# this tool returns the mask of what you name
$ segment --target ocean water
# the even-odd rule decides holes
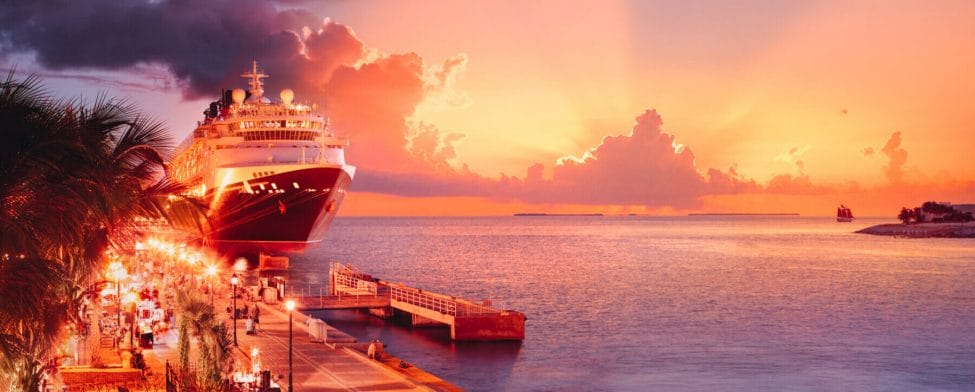
[[[292,287],[315,291],[326,280],[329,261],[347,262],[382,279],[407,283],[428,290],[475,299],[492,299],[494,304],[527,313],[526,338],[522,343],[454,343],[445,329],[412,329],[351,311],[318,312],[318,316],[362,339],[381,338],[390,352],[465,389],[476,391],[705,390],[853,390],[860,391],[975,390],[975,239],[906,239],[852,234],[855,229],[892,220],[860,220],[852,224],[839,224],[830,217],[503,217],[463,218],[340,218],[335,221],[324,244],[292,259]]]

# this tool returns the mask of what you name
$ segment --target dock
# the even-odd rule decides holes
[[[488,302],[478,302],[382,280],[357,270],[349,264],[330,263],[327,292],[295,294],[291,296],[299,310],[307,311],[345,309],[363,309],[378,317],[389,318],[400,313],[409,317],[412,326],[449,326],[451,339],[458,341],[481,341],[524,340],[526,315],[520,312],[495,308]]]
[[[324,344],[311,338],[313,334],[308,325],[309,316],[296,311],[292,314],[294,369],[294,385],[296,391],[375,390],[404,391],[456,391],[460,389],[441,379],[415,368],[400,369],[390,364],[368,358],[364,351],[366,343]],[[287,384],[289,345],[289,330],[288,313],[280,307],[256,302],[252,306],[258,306],[262,309],[260,329],[257,334],[247,334],[242,330],[238,331],[239,341],[238,357],[251,359],[252,350],[257,349],[263,367],[280,376],[276,381],[283,386]],[[330,335],[339,330],[329,330]],[[254,362],[244,361],[250,366]]]

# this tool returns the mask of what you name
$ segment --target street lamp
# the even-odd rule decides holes
[[[295,300],[287,300],[285,304],[287,310],[289,315],[289,384],[288,391],[293,392],[293,330],[292,315],[295,308]]]
[[[117,309],[117,324],[120,329],[121,327],[121,297],[120,282],[123,277],[124,271],[122,263],[118,261],[113,261],[115,262],[110,263],[109,268],[112,272],[114,278],[117,291],[116,295]]]
[[[214,305],[213,281],[213,279],[217,272],[217,269],[215,265],[209,265],[206,270],[206,273],[208,277],[209,288],[210,294],[210,304],[212,308]]]
[[[121,329],[121,309],[120,286],[120,274],[119,270],[115,270],[115,275],[116,279],[115,284],[117,289],[117,293],[116,297],[117,301],[117,326]]]
[[[125,299],[125,302],[131,310],[132,316],[132,322],[130,326],[130,343],[129,347],[132,348],[134,347],[134,336],[136,332],[137,324],[137,316],[135,307],[137,300],[135,292],[129,291]]]
[[[238,346],[237,331],[237,312],[236,301],[237,293],[236,295],[237,286],[239,282],[239,279],[236,273],[234,273],[231,278],[231,281],[233,289],[233,308],[234,330],[234,347]]]

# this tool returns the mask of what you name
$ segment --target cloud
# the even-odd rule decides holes
[[[171,72],[187,84],[186,95],[192,97],[210,96],[229,83],[227,70],[236,69],[251,59],[276,55],[297,48],[294,38],[281,33],[286,30],[314,24],[320,20],[307,11],[291,9],[281,11],[271,3],[257,0],[214,0],[202,2],[176,1],[133,1],[95,0],[80,2],[27,1],[12,0],[0,7],[0,33],[3,37],[3,52],[33,52],[40,63],[47,68],[57,70],[72,68],[122,69],[145,63],[159,63],[167,65]]]
[[[538,203],[638,205],[653,207],[694,208],[705,196],[750,193],[815,193],[824,191],[805,175],[802,156],[810,146],[792,148],[780,158],[798,168],[799,175],[782,174],[763,186],[739,173],[737,168],[699,170],[692,149],[679,143],[675,135],[664,131],[662,117],[652,108],[638,115],[630,131],[610,136],[578,155],[558,158],[546,179],[547,168],[539,162],[527,168],[522,177],[504,175],[492,179],[472,172],[458,160],[456,145],[464,140],[464,134],[415,119],[418,110],[450,110],[471,105],[470,97],[457,87],[470,59],[463,52],[436,64],[429,64],[417,53],[386,54],[366,46],[350,27],[293,7],[286,9],[258,0],[164,1],[124,2],[94,0],[87,2],[51,2],[11,1],[0,9],[0,53],[33,53],[40,65],[59,72],[131,70],[147,66],[166,69],[174,75],[185,97],[215,97],[220,89],[241,86],[239,75],[256,58],[271,77],[267,82],[268,95],[286,86],[295,90],[298,101],[322,102],[333,132],[350,137],[349,162],[360,167],[352,190],[407,196],[470,196]],[[897,132],[882,150],[890,159],[888,178],[900,180],[906,155]]]
[[[60,74],[79,70],[129,70],[153,63],[176,76],[185,96],[215,98],[221,89],[242,86],[240,75],[254,58],[271,77],[266,80],[266,94],[273,97],[283,87],[293,88],[299,102],[321,102],[334,132],[349,136],[352,142],[347,156],[365,171],[392,168],[403,171],[443,170],[456,156],[454,146],[463,136],[460,132],[442,132],[432,125],[409,121],[420,104],[434,99],[446,105],[462,106],[469,102],[466,94],[456,91],[455,85],[467,66],[465,53],[450,57],[441,64],[429,65],[416,53],[384,54],[367,48],[350,27],[296,8],[280,9],[271,3],[253,0],[213,0],[199,3],[183,1],[129,1],[93,0],[89,2],[49,2],[15,1],[0,8],[0,48],[2,52],[33,53],[39,64]]]
[[[799,170],[800,175],[804,173],[805,167],[804,161],[800,159],[802,155],[811,150],[813,146],[807,145],[800,147],[793,147],[786,153],[780,154],[775,157],[774,161],[787,163],[795,166]]]
[[[407,149],[410,134],[409,119],[424,96],[423,61],[416,53],[386,55],[377,61],[357,67],[343,66],[336,70],[322,92],[327,112],[332,122],[332,129],[337,133],[349,135],[352,140],[347,156],[365,169],[397,168],[402,171],[419,169],[419,163]]]
[[[890,182],[897,184],[903,181],[904,172],[903,168],[907,160],[907,151],[901,148],[901,132],[894,132],[884,146],[879,150],[888,157],[888,163],[884,168],[885,174]]]
[[[523,178],[501,175],[500,179],[490,179],[470,172],[466,169],[439,171],[371,171],[360,176],[357,189],[371,192],[390,193],[407,196],[478,196],[501,200],[517,200],[534,203],[665,206],[688,208],[696,206],[702,195],[759,191],[760,187],[754,181],[746,179],[733,166],[726,171],[709,169],[706,176],[701,174],[696,167],[691,149],[678,143],[674,135],[662,131],[662,119],[655,110],[648,110],[639,116],[629,134],[605,137],[600,144],[584,151],[581,157],[568,156],[558,160],[549,179],[544,178],[545,167],[539,162],[527,168]],[[423,139],[419,144],[416,138],[411,145],[427,153],[440,151],[451,139],[428,127],[421,127],[417,136]]]
[[[630,134],[605,137],[600,144],[585,151],[581,157],[563,157],[554,168],[552,180],[527,183],[520,197],[528,201],[541,202],[604,204],[667,205],[685,207],[696,205],[697,197],[709,192],[707,179],[698,172],[694,162],[694,155],[690,148],[677,143],[675,136],[662,131],[663,118],[654,110],[648,110],[637,117]]]
[[[456,158],[455,144],[459,141],[464,138],[464,134],[454,133],[449,133],[443,134],[436,126],[422,122],[417,122],[409,124],[411,130],[408,139],[407,150],[415,157],[436,167],[447,168]]]
[[[456,88],[457,82],[465,72],[468,62],[467,54],[461,53],[445,60],[441,65],[428,67],[424,73],[424,80],[427,92],[424,105],[430,107],[441,110],[448,109],[461,109],[471,105],[472,101],[466,92],[461,91]]]
[[[808,175],[804,174],[795,175],[787,174],[779,174],[770,179],[764,189],[764,192],[774,194],[802,195],[807,194],[819,194],[828,193],[833,187],[814,184]]]

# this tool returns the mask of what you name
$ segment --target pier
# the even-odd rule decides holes
[[[305,291],[292,296],[300,310],[363,309],[378,317],[389,318],[398,313],[408,314],[412,326],[449,326],[452,340],[468,341],[524,340],[526,316],[521,312],[493,308],[489,302],[478,302],[382,280],[357,270],[348,264],[330,263],[327,291],[321,290],[318,295]]]

